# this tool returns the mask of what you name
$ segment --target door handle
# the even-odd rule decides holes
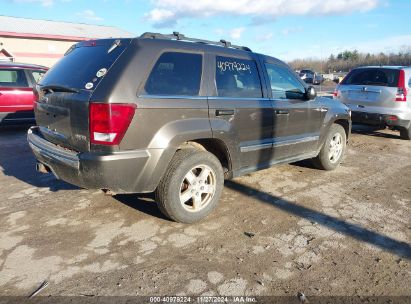
[[[289,110],[275,110],[275,114],[280,115],[288,115],[289,114]]]
[[[234,115],[235,113],[234,109],[218,109],[220,110],[216,110],[216,116],[227,116]]]
[[[316,111],[322,112],[326,112],[329,111],[325,108],[321,108],[323,107],[319,108],[315,108]]]

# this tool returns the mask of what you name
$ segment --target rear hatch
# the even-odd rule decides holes
[[[358,68],[351,71],[344,79],[338,87],[338,91],[336,92],[338,99],[349,106],[353,110],[361,111],[361,109],[367,111],[367,107],[374,110],[380,108],[398,108],[402,106],[402,102],[396,102],[399,87],[400,73],[404,72],[399,69],[381,68]]]
[[[35,118],[43,136],[49,141],[69,149],[77,151],[89,151],[90,147],[89,122],[89,102],[94,91],[116,61],[130,44],[131,39],[105,39],[100,40],[80,42],[68,50],[63,58],[48,71],[36,87],[36,94],[38,94],[38,101],[35,105]]]

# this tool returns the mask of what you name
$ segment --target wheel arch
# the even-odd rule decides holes
[[[195,139],[183,142],[178,148],[177,151],[181,149],[190,148],[201,149],[199,150],[207,151],[211,153],[218,158],[223,168],[225,177],[230,179],[232,170],[232,162],[230,153],[229,149],[225,143],[221,140],[216,138],[204,138],[200,139]]]
[[[342,126],[344,128],[346,135],[346,136],[347,142],[349,138],[351,133],[351,125],[349,121],[350,120],[339,118],[333,122],[333,124],[337,124]]]

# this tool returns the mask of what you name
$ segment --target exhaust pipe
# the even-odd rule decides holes
[[[49,167],[39,162],[37,162],[36,165],[36,170],[41,173],[50,173],[51,171]]]

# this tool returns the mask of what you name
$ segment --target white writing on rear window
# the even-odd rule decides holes
[[[230,71],[248,71],[250,74],[251,72],[250,65],[233,61],[217,61],[217,67],[221,72]]]

